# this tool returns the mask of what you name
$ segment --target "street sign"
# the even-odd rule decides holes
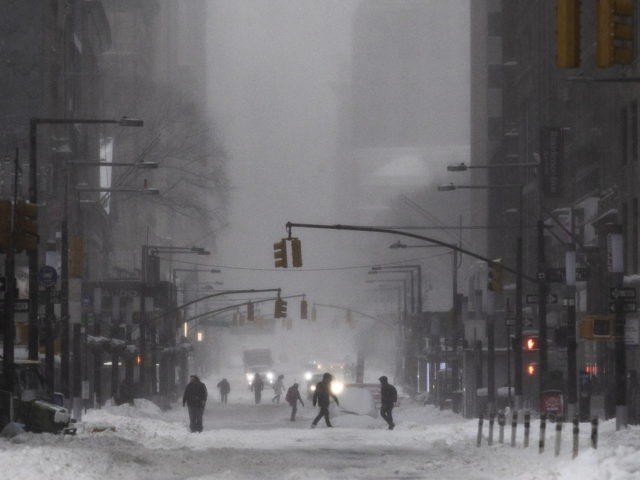
[[[634,301],[626,301],[621,303],[622,308],[622,312],[626,313],[630,313],[638,311],[637,310],[637,303]],[[609,311],[615,314],[616,310],[616,303],[618,302],[610,302],[609,305]]]
[[[558,268],[550,268],[546,270],[545,275],[547,282],[552,283],[565,283],[566,279],[566,270],[563,266]],[[585,267],[576,267],[576,281],[587,281],[590,272],[589,268]]]
[[[46,288],[54,286],[57,282],[58,276],[56,269],[53,267],[45,265],[45,266],[41,267],[38,273],[38,281],[41,286]]]
[[[613,300],[619,299],[630,300],[636,300],[636,289],[633,287],[615,287],[610,289],[610,298]]]
[[[28,312],[29,310],[29,299],[15,299],[14,302],[14,312]],[[4,302],[0,300],[0,309],[4,311]]]
[[[526,304],[537,304],[538,302],[538,295],[536,294],[527,294],[526,297]],[[558,302],[558,296],[555,294],[548,294],[546,299],[546,303],[549,304],[557,304]]]

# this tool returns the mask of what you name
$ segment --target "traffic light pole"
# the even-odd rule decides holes
[[[326,229],[333,230],[355,231],[381,233],[403,236],[429,242],[444,247],[449,248],[468,256],[489,263],[493,263],[496,261],[461,247],[455,244],[451,244],[435,238],[419,235],[409,232],[382,227],[345,225],[338,224],[334,225],[318,224],[311,224],[287,222],[286,229],[297,228]],[[529,276],[522,273],[520,276],[524,279],[536,284],[540,283],[537,279]],[[502,264],[502,269],[518,275],[518,273],[515,268]]]
[[[537,227],[538,271],[538,322],[539,344],[539,362],[538,360],[539,387],[538,398],[541,398],[546,386],[547,366],[547,332],[546,317],[547,311],[546,306],[547,298],[547,288],[545,274],[545,259],[544,236],[544,224],[542,220],[537,220]]]
[[[38,310],[39,306],[38,295],[38,267],[39,249],[36,243],[36,248],[28,251],[29,283],[29,302],[28,325],[28,359],[33,360],[38,360]],[[36,205],[38,201],[37,168],[37,127],[41,120],[30,118],[29,145],[30,145],[29,156],[29,202]]]
[[[3,368],[7,390],[13,393],[14,367],[14,340],[15,334],[14,311],[16,285],[15,276],[16,211],[17,195],[18,165],[18,151],[16,150],[14,169],[14,187],[13,200],[10,211],[9,231],[6,256],[5,261],[5,279],[3,331]],[[9,399],[10,421],[13,421],[13,397],[11,393]]]

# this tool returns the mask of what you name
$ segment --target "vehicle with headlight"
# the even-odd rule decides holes
[[[13,364],[13,371],[12,392],[8,390],[8,380],[2,363],[0,360],[0,429],[11,420],[11,404],[13,404],[13,420],[23,424],[26,430],[38,433],[46,432],[51,433],[75,433],[75,427],[70,427],[71,415],[69,411],[61,405],[61,401],[53,403],[55,399],[61,400],[61,394],[51,395],[47,390],[45,381],[39,369],[40,362],[36,360],[16,360]]]
[[[312,375],[308,381],[307,386],[307,399],[312,400],[316,388],[316,384],[322,380],[324,373],[318,373]],[[331,383],[331,392],[337,396],[341,394],[344,389],[344,385],[343,380],[334,378]]]
[[[270,348],[258,348],[256,349],[243,350],[243,360],[246,378],[249,386],[250,387],[253,381],[255,374],[258,373],[265,384],[273,384],[275,377],[273,366],[273,361]]]

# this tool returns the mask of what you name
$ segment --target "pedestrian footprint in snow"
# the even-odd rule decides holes
[[[313,397],[313,406],[318,405],[320,409],[318,414],[312,423],[311,428],[315,428],[320,419],[324,417],[327,427],[332,427],[329,416],[329,409],[331,396],[335,401],[338,406],[339,404],[338,398],[331,391],[331,383],[333,378],[330,373],[324,373],[322,380],[316,384],[316,386]]]
[[[295,422],[295,418],[297,410],[297,406],[298,400],[304,408],[304,404],[299,391],[297,383],[294,383],[287,391],[285,398],[285,400],[289,403],[292,408],[290,420]]]
[[[397,400],[397,391],[395,387],[388,383],[388,378],[382,375],[379,379],[381,386],[381,405],[380,414],[383,419],[387,422],[389,430],[393,430],[395,426],[392,415],[392,411]]]
[[[281,394],[285,391],[285,387],[283,383],[284,375],[280,374],[277,378],[275,384],[274,382],[273,389],[275,394],[273,398],[272,399],[272,403],[278,403],[279,405]]]
[[[183,407],[186,405],[188,409],[190,421],[190,432],[203,432],[202,419],[208,393],[205,384],[200,381],[199,377],[195,375],[191,375],[190,380],[185,389],[183,396]]]
[[[261,394],[264,387],[263,381],[258,373],[256,373],[251,384],[251,389],[254,393],[255,403],[260,405],[261,399]]]
[[[228,395],[230,392],[230,385],[226,378],[223,378],[217,385],[218,390],[219,388],[221,402],[222,404],[226,404],[228,399]]]

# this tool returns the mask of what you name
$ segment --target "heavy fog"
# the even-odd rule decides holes
[[[216,235],[217,250],[209,262],[223,273],[210,278],[225,282],[223,288],[283,288],[283,295],[307,294],[310,316],[313,303],[334,305],[369,314],[397,312],[397,295],[382,283],[368,283],[370,266],[400,262],[421,265],[424,310],[450,309],[451,257],[445,249],[388,249],[398,238],[383,234],[294,228],[293,236],[302,239],[303,269],[274,269],[272,243],[286,236],[285,222],[426,227],[454,225],[472,220],[461,208],[463,197],[435,191],[446,175],[445,164],[468,161],[469,80],[467,35],[469,2],[465,0],[385,0],[210,0],[208,15],[208,103],[229,158],[227,167],[230,183],[228,225]],[[317,307],[317,317],[327,328],[316,329],[298,320],[299,297],[288,302],[295,319],[286,339],[307,351],[309,334],[318,344],[335,337],[345,338],[343,310]],[[373,329],[383,336],[390,334],[373,320],[354,314],[357,332]],[[455,232],[423,230],[425,234],[449,241],[466,241]],[[269,315],[271,303],[261,309]],[[338,320],[338,331],[329,327]]]

